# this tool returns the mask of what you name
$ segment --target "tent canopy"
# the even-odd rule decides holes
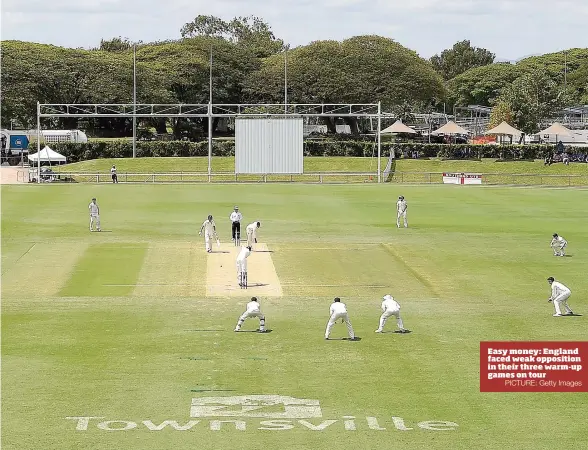
[[[387,133],[392,134],[399,134],[403,133],[412,134],[416,134],[417,132],[413,129],[405,125],[399,120],[397,120],[394,124],[381,131],[381,134]]]
[[[501,124],[485,133],[487,135],[500,135],[519,136],[523,133],[507,123],[504,120]]]
[[[462,134],[466,135],[470,132],[463,128],[452,121],[450,121],[440,128],[432,132],[431,134],[436,135],[444,134],[445,135],[455,135]]]
[[[42,162],[66,162],[66,157],[56,152],[47,146],[45,146],[40,152],[33,154],[29,154],[28,157],[29,161],[33,161],[36,162],[40,160]]]
[[[568,129],[559,123],[555,121],[551,126],[544,130],[539,133],[539,134],[544,135],[544,134],[549,135],[568,136],[572,136],[572,132]]]

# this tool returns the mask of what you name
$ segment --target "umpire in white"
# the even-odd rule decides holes
[[[241,212],[239,212],[239,210],[238,206],[234,206],[234,210],[230,215],[230,219],[232,223],[232,240],[234,241],[236,238],[236,234],[238,233],[239,237],[241,232],[240,223],[241,222],[243,217]]]

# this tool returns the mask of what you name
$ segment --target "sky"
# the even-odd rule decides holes
[[[467,38],[474,46],[488,48],[501,60],[516,60],[525,56],[548,53],[576,47],[588,47],[588,0],[295,0],[72,0],[1,0],[1,20],[0,39],[5,40],[22,40],[76,48],[90,48],[98,46],[102,38],[124,37],[134,41],[148,42],[179,38],[181,27],[198,15],[214,15],[227,20],[237,16],[257,16],[269,23],[275,35],[294,47],[317,40],[332,39],[339,40],[358,35],[375,34],[391,38],[427,59],[456,43]]]

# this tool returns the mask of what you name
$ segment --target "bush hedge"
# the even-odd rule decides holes
[[[490,158],[509,160],[518,160],[541,159],[554,151],[553,145],[480,145],[460,144],[456,145],[409,143],[405,144],[382,142],[382,155],[387,158],[393,149],[396,158],[433,157],[456,159],[469,158],[473,159]],[[69,162],[103,158],[132,158],[132,143],[124,141],[99,141],[84,143],[57,143],[50,145],[54,150],[67,157]],[[304,144],[304,156],[332,156],[369,157],[377,155],[377,146],[373,140],[351,140],[307,139]],[[136,142],[136,153],[138,157],[184,157],[208,155],[208,141],[195,142],[175,141],[158,141],[156,142]],[[235,152],[234,141],[213,141],[213,156],[234,156]],[[588,147],[574,147],[572,153],[588,153]]]

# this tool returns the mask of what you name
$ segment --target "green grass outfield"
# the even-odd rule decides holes
[[[395,164],[395,171],[389,181],[396,183],[442,183],[442,172],[462,172],[483,173],[483,184],[578,186],[588,186],[588,163],[573,163],[568,166],[561,164],[545,166],[542,161],[520,161],[498,162],[494,159],[484,159],[480,161],[464,160],[444,160],[436,159],[426,160],[398,159]],[[69,164],[55,169],[60,172],[79,173],[102,173],[101,182],[110,182],[109,171],[114,163],[117,167],[120,181],[144,182],[151,181],[143,176],[128,176],[127,173],[140,174],[167,173],[175,176],[159,177],[157,181],[170,181],[199,182],[208,181],[205,175],[179,175],[179,173],[207,173],[208,159],[205,157],[175,158],[98,159]],[[377,158],[331,157],[304,157],[304,175],[285,176],[271,175],[267,177],[268,181],[292,181],[315,182],[319,181],[318,177],[308,173],[317,172],[377,174]],[[213,157],[211,167],[213,173],[234,173],[234,157]],[[377,182],[377,176],[361,175],[363,176],[336,175],[323,178],[323,182]],[[260,181],[260,175],[239,175],[239,181]],[[234,175],[213,176],[213,181],[234,181]],[[95,181],[97,177],[76,176],[77,181]],[[382,158],[382,171],[386,166],[387,158]]]
[[[487,187],[364,185],[117,185],[2,186],[2,449],[44,449],[373,449],[588,449],[588,393],[479,393],[479,342],[490,340],[587,340],[588,190]],[[244,308],[245,297],[206,297],[208,256],[196,231],[209,212],[215,216],[223,242],[228,239],[228,215],[236,202],[247,220],[261,220],[260,240],[268,245],[284,296],[260,298],[271,334],[233,333],[234,324]],[[191,399],[258,394],[319,400],[322,416],[265,426],[262,418],[220,417],[190,418]],[[335,295],[346,301],[359,342],[323,339],[329,304]],[[376,334],[381,296],[389,292],[399,300],[408,334]],[[546,277],[552,275],[572,288],[571,306],[585,317],[554,318]],[[92,196],[98,197],[104,233],[88,233],[87,204]],[[399,194],[408,199],[410,229],[396,229],[393,203]],[[569,239],[568,258],[554,258],[548,244],[554,231]],[[444,421],[458,424],[443,432],[424,429],[423,421]],[[246,430],[237,430],[234,423],[217,424],[213,420],[243,420]],[[332,337],[345,337],[345,325],[336,324]],[[355,430],[345,430],[346,416],[355,416]],[[170,424],[157,431],[168,420],[190,429],[176,431]],[[366,417],[375,417],[381,430],[370,429]],[[66,418],[90,416],[87,429],[82,420]],[[247,321],[243,329],[254,330],[257,323]]]

